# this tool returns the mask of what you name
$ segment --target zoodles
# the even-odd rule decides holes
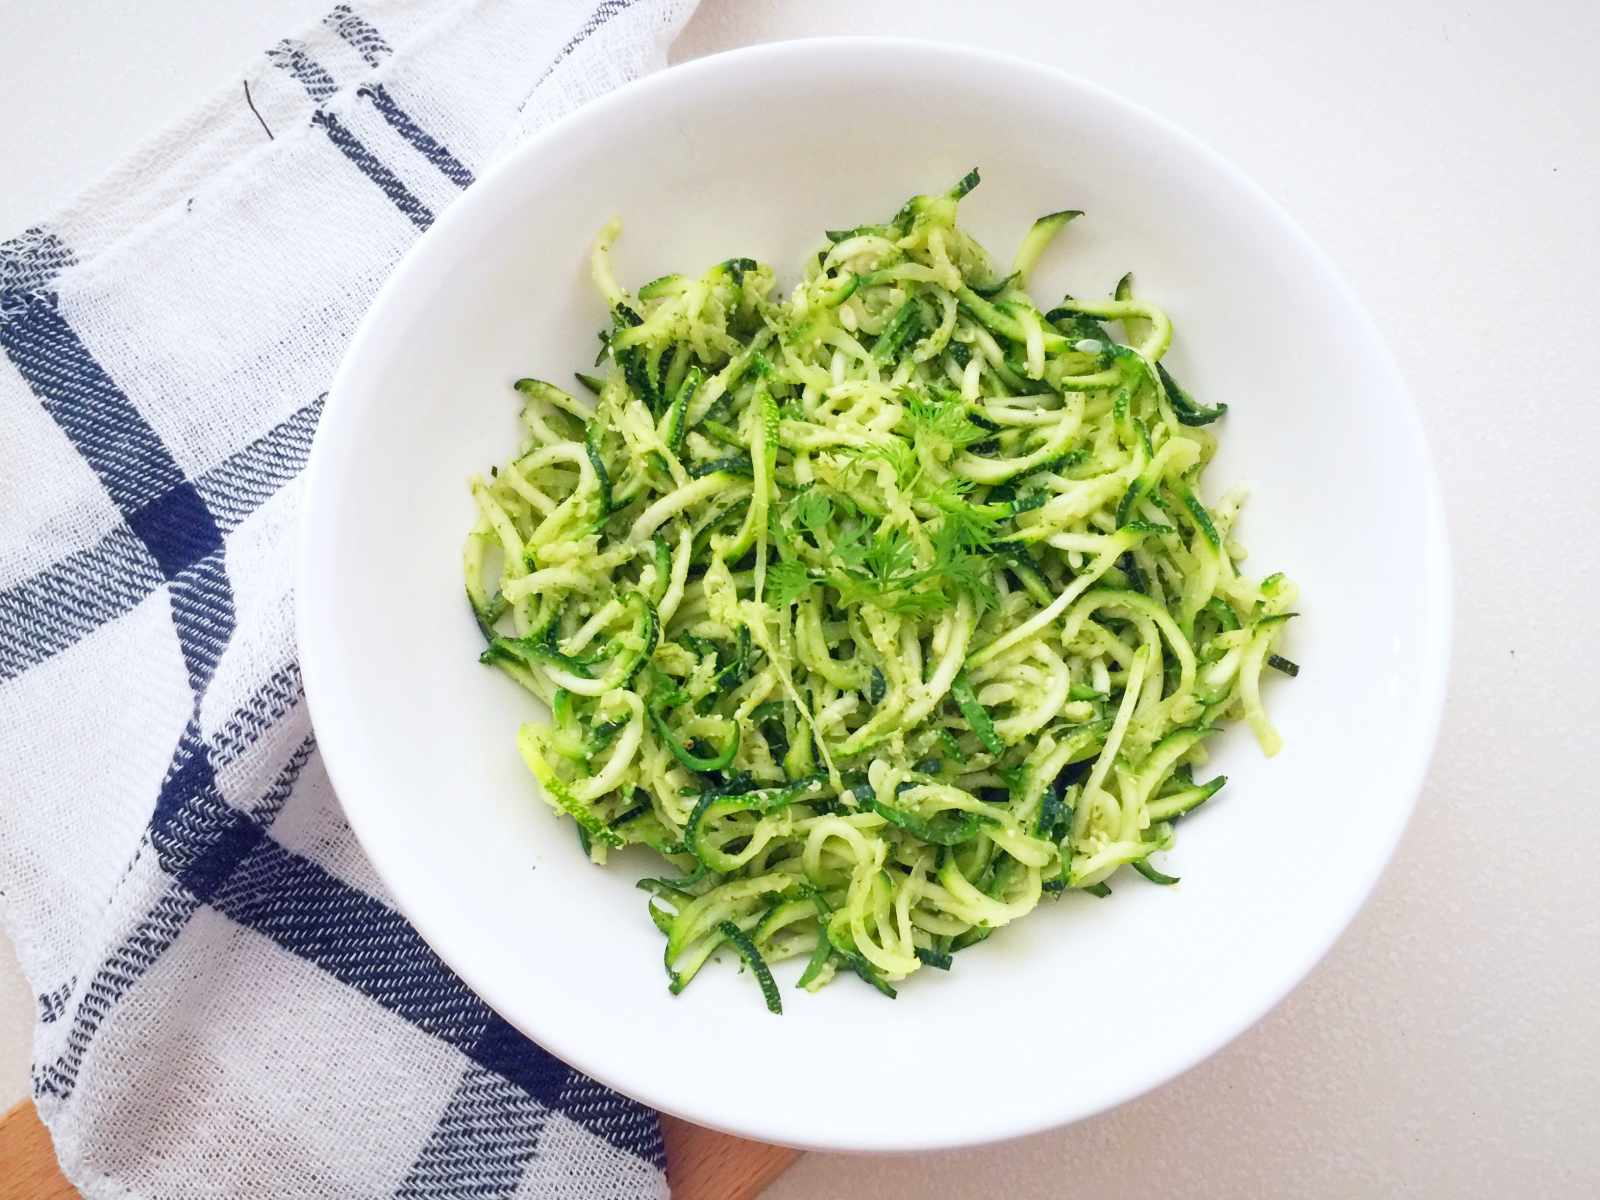
[[[768,963],[803,957],[800,985],[813,990],[844,969],[886,994],[920,968],[950,969],[954,954],[1069,888],[1101,894],[1121,866],[1170,885],[1149,858],[1172,846],[1175,824],[1219,791],[1224,778],[1196,779],[1206,741],[1229,718],[1243,718],[1269,756],[1281,743],[1261,704],[1262,670],[1298,671],[1276,651],[1296,594],[1286,577],[1245,578],[1231,533],[1241,498],[1201,499],[1201,474],[1216,445],[1207,427],[1226,410],[1194,400],[1163,366],[1172,324],[1124,278],[1109,298],[1035,306],[1026,289],[1032,267],[1075,211],[1036,221],[1004,274],[956,223],[958,201],[979,182],[976,170],[946,193],[913,197],[889,221],[832,232],[786,297],[766,264],[734,257],[697,276],[668,275],[625,293],[609,265],[616,221],[600,232],[592,272],[612,316],[600,339],[604,378],[579,374],[580,395],[536,379],[518,380],[526,442],[518,456],[470,483],[480,515],[465,544],[466,590],[487,644],[482,656],[548,705],[552,720],[522,725],[517,746],[551,806],[570,816],[591,859],[639,843],[663,855],[672,872],[642,881],[675,993],[722,947],[748,964],[773,1012],[782,1006]]]

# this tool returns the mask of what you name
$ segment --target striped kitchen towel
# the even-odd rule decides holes
[[[275,45],[208,105],[142,151],[65,213],[0,245],[0,910],[38,1000],[32,1088],[67,1175],[88,1197],[663,1197],[663,1146],[654,1114],[579,1075],[519,1035],[448,971],[391,904],[339,813],[307,718],[293,640],[291,566],[300,474],[337,359],[385,276],[419,235],[516,138],[614,86],[657,67],[695,0],[427,0],[406,6],[335,6],[318,27]]]

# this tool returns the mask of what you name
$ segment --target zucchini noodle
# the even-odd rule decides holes
[[[721,948],[745,961],[774,1012],[782,1007],[768,963],[802,958],[799,985],[813,990],[844,969],[885,994],[920,968],[950,969],[953,954],[1071,888],[1107,895],[1106,880],[1126,865],[1155,883],[1175,883],[1148,860],[1173,845],[1174,827],[1225,783],[1195,780],[1207,740],[1228,718],[1242,718],[1269,756],[1281,743],[1261,704],[1261,672],[1299,670],[1274,650],[1290,619],[1296,590],[1284,576],[1244,577],[1233,532],[1238,498],[1208,509],[1199,485],[1225,405],[1200,405],[1161,364],[1173,326],[1123,278],[1109,299],[1036,306],[1024,288],[1033,265],[1078,212],[1053,213],[1033,225],[1007,274],[956,223],[957,203],[978,181],[974,171],[947,193],[914,197],[889,222],[833,232],[785,297],[769,267],[741,257],[624,292],[609,262],[618,222],[601,230],[592,269],[612,316],[600,339],[604,378],[578,374],[583,399],[542,380],[518,380],[526,438],[519,456],[470,483],[479,516],[464,549],[466,588],[492,663],[550,707],[551,721],[522,725],[517,745],[549,804],[572,818],[592,860],[633,844],[654,848],[673,872],[642,881],[675,993]]]

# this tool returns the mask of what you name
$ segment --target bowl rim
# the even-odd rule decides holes
[[[306,701],[330,783],[349,824],[397,908],[449,968],[519,1031],[575,1069],[647,1106],[723,1132],[796,1148],[838,1152],[930,1152],[997,1143],[1058,1128],[1119,1107],[1190,1071],[1259,1022],[1310,974],[1364,907],[1398,847],[1417,805],[1436,749],[1451,667],[1454,608],[1453,572],[1446,516],[1433,457],[1415,400],[1381,330],[1335,263],[1267,190],[1202,139],[1171,119],[1106,87],[1069,71],[1019,55],[930,38],[854,35],[795,38],[749,45],[693,59],[636,79],[563,115],[505,152],[405,251],[367,308],[340,359],[307,461],[294,558],[295,632]],[[848,1130],[845,1137],[824,1142],[787,1132],[781,1113],[751,1113],[709,1108],[693,1093],[678,1096],[665,1084],[610,1080],[585,1047],[586,1037],[529,1028],[500,983],[457,955],[409,884],[410,870],[374,831],[383,821],[383,810],[351,785],[362,773],[335,736],[326,739],[316,720],[326,680],[316,653],[324,643],[313,598],[323,590],[315,586],[318,501],[334,487],[331,444],[342,421],[338,397],[350,388],[356,365],[365,358],[392,297],[408,288],[430,246],[470,222],[484,195],[564,132],[703,74],[765,66],[774,70],[787,59],[843,51],[931,58],[1018,75],[1025,74],[1062,91],[1088,95],[1180,142],[1239,191],[1250,194],[1321,274],[1321,282],[1381,352],[1380,368],[1397,400],[1391,419],[1403,424],[1417,447],[1424,544],[1418,556],[1433,566],[1423,577],[1420,609],[1429,634],[1412,706],[1421,714],[1420,735],[1389,773],[1398,803],[1383,844],[1362,866],[1342,912],[1308,935],[1298,956],[1285,956],[1273,985],[1195,1038],[1184,1053],[1085,1102],[1050,1106],[1032,1119],[995,1128],[983,1125],[957,1137],[874,1136],[874,1131]]]

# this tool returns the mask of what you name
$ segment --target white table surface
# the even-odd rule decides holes
[[[1069,1197],[1179,1194],[1188,1197],[1508,1196],[1600,1194],[1600,891],[1593,872],[1600,821],[1600,642],[1595,639],[1600,372],[1600,11],[1588,0],[1354,0],[1316,5],[1255,0],[1124,0],[1120,3],[706,0],[673,55],[678,60],[761,40],[832,33],[903,33],[984,45],[1061,65],[1176,119],[1227,155],[1278,197],[1343,268],[1385,328],[1414,389],[1434,449],[1451,523],[1458,598],[1453,683],[1434,769],[1409,832],[1371,903],[1314,975],[1252,1032],[1175,1083],[1098,1119],[1001,1147],[891,1160],[807,1155],[767,1197]],[[196,6],[179,0],[61,5],[0,0],[0,232],[36,220],[217,86],[250,54],[320,13],[332,0]],[[7,947],[0,947],[0,1108],[24,1095],[32,1002]],[[1327,766],[1362,787],[1361,747]]]

